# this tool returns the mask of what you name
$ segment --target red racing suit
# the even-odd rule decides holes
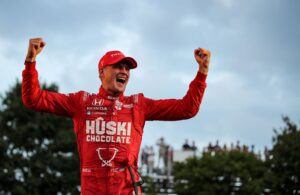
[[[140,147],[142,139],[144,123],[148,120],[163,120],[167,121],[187,119],[196,115],[199,109],[206,86],[206,75],[199,72],[189,86],[187,94],[181,99],[174,99],[154,100],[147,98],[140,94],[129,96],[120,95],[116,97],[108,95],[101,86],[98,94],[91,94],[84,91],[67,94],[56,93],[40,89],[38,78],[38,74],[35,68],[35,62],[31,63],[25,63],[25,69],[22,74],[22,98],[24,105],[28,108],[38,111],[47,112],[72,118],[77,141],[78,150],[80,159],[81,179],[81,192],[83,195],[96,194],[134,194],[132,179],[128,167],[130,166],[134,173],[135,182],[139,181],[138,169],[137,165]]]

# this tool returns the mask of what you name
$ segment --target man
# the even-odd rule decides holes
[[[63,94],[46,91],[40,89],[38,78],[38,74],[35,68],[35,63],[36,57],[42,50],[46,43],[40,38],[30,39],[23,73],[22,90],[22,97],[25,107],[44,112],[48,112],[73,118],[74,130],[76,135],[80,159],[81,179],[81,193],[85,195],[90,194],[142,194],[139,185],[139,175],[137,171],[138,157],[145,121],[150,120],[179,120],[191,118],[196,115],[199,109],[206,85],[205,81],[208,71],[210,56],[210,52],[204,49],[199,48],[194,51],[194,55],[196,60],[199,65],[199,70],[195,78],[191,83],[187,94],[181,99],[176,99],[154,100],[147,98],[140,94],[125,96],[123,94],[130,77],[130,70],[137,67],[137,62],[131,57],[127,57],[119,51],[108,51],[100,60],[98,66],[99,74],[102,84],[97,94],[91,94],[84,91],[68,94]]]

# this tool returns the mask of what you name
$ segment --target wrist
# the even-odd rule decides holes
[[[199,68],[198,72],[203,73],[201,74],[207,75],[208,73],[208,69],[206,68]]]
[[[36,62],[35,57],[26,57],[25,62],[35,62],[35,60]]]

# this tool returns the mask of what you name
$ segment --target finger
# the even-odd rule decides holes
[[[44,44],[40,44],[43,42],[42,38],[32,38],[34,39],[30,39],[29,44],[33,45],[36,49],[36,46],[34,45],[38,45],[39,47],[46,44],[42,43]]]
[[[205,51],[208,57],[210,57],[211,54],[209,50],[207,50]]]
[[[35,41],[31,43],[32,47],[36,50],[40,49],[41,47],[41,42],[37,41]]]
[[[194,52],[198,53],[202,50],[201,49],[200,47],[194,50],[196,51]]]
[[[30,44],[35,46],[36,45],[40,45],[40,41],[34,40],[33,39],[30,43]]]
[[[201,55],[205,52],[204,51],[202,48],[198,48],[197,50],[196,48],[196,55],[200,56],[201,57],[203,56]]]
[[[202,53],[203,53],[209,56],[210,55],[210,51],[205,49],[202,49]]]
[[[208,54],[207,53],[199,52],[199,54],[198,55],[202,58],[204,58],[208,56]]]
[[[43,39],[41,38],[33,38],[29,40],[36,41],[43,41]]]
[[[38,50],[39,49],[39,45],[35,44],[33,45],[34,47],[34,49]]]
[[[46,44],[47,43],[42,41],[40,44],[40,47],[43,48]]]
[[[210,52],[209,51],[205,51],[205,53],[201,53],[200,57],[201,55],[201,59],[202,58],[209,61],[210,57]]]
[[[205,59],[209,56],[205,53],[199,52],[198,55],[201,59]]]

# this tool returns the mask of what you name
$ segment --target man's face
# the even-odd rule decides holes
[[[103,69],[99,71],[102,84],[103,87],[106,91],[107,92],[113,95],[117,95],[123,92],[124,92],[130,76],[130,71],[129,67],[126,63],[122,62],[119,62],[119,63],[112,65],[107,66]]]

